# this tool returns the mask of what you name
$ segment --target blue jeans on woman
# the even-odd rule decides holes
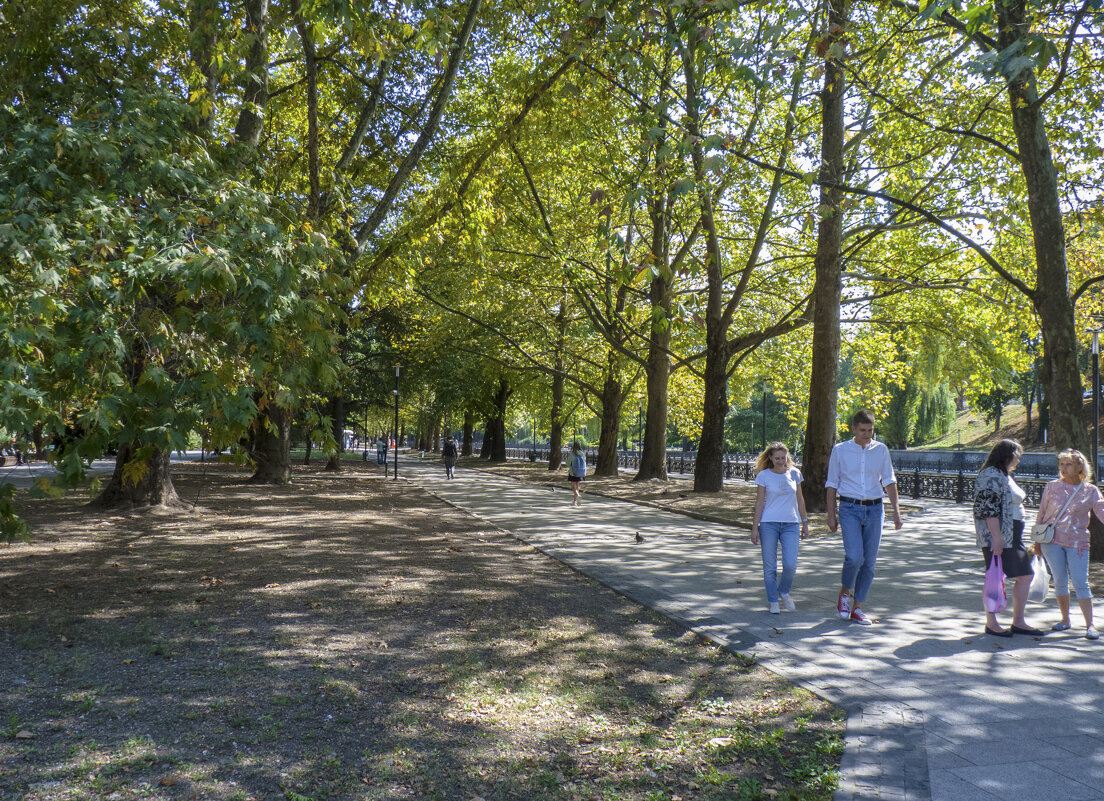
[[[865,601],[873,581],[883,524],[883,504],[863,505],[840,501],[838,515],[845,556],[841,576],[842,587],[854,588],[854,600],[858,605]]]
[[[762,552],[764,580],[768,603],[778,603],[780,594],[789,595],[796,572],[800,533],[800,524],[796,522],[761,522],[759,526],[760,543]],[[777,569],[777,561],[779,545],[781,545],[783,569],[780,578]]]
[[[1063,546],[1052,542],[1042,544],[1041,549],[1053,577],[1055,596],[1069,596],[1069,585],[1071,580],[1078,599],[1093,598],[1088,581],[1089,554],[1086,548],[1079,556],[1077,548]]]

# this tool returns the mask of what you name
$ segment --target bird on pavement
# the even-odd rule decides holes
[[[642,543],[645,541],[644,539],[639,532],[635,532],[635,542],[638,543]]]

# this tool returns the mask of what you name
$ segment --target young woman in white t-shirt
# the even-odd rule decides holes
[[[790,593],[796,570],[799,540],[808,537],[808,519],[800,486],[802,479],[801,473],[794,465],[787,448],[783,443],[773,442],[759,456],[756,463],[757,495],[751,537],[751,543],[761,545],[766,592],[770,613],[779,614],[779,600],[790,612],[796,608]],[[778,549],[781,544],[782,572],[780,577],[777,571]]]

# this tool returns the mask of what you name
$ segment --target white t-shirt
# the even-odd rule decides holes
[[[760,522],[801,522],[797,504],[796,493],[803,476],[795,466],[783,473],[777,473],[770,469],[760,471],[755,478],[756,485],[765,487],[765,502]]]
[[[1025,516],[1023,504],[1026,498],[1026,492],[1016,483],[1011,475],[1008,475],[1008,482],[1010,493],[1012,494],[1014,506],[1012,516],[1012,520],[1024,520]]]

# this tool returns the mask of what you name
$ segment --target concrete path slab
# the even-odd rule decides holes
[[[793,595],[798,611],[775,616],[767,613],[759,550],[727,527],[625,502],[587,496],[574,508],[567,485],[556,492],[485,472],[459,469],[454,480],[448,482],[438,461],[402,459],[399,473],[447,501],[509,531],[557,559],[734,650],[754,653],[765,666],[849,710],[839,801],[857,799],[1015,799],[1019,801],[1104,801],[1104,641],[1085,641],[1082,628],[1038,638],[999,639],[984,635],[981,602],[982,567],[967,507],[940,503],[906,520],[905,529],[884,535],[875,584],[864,608],[878,623],[866,628],[839,619],[834,612],[843,550],[835,537],[802,543]],[[1046,604],[1029,606],[1028,621],[1045,630],[1059,618],[1052,597]]]

